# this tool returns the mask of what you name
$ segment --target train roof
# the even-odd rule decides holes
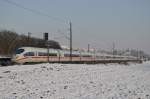
[[[43,52],[47,51],[47,48],[43,48],[31,47],[21,47],[17,49],[22,49],[30,51],[34,51]],[[57,49],[54,49],[50,48],[49,51],[56,52],[57,52]],[[59,48],[58,50],[60,50]]]

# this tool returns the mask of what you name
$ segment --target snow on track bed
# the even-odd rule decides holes
[[[0,99],[150,99],[150,62],[145,62],[147,63],[139,64],[124,65],[114,64],[105,65],[99,64],[94,65],[78,64],[49,64],[27,65],[18,65],[6,67],[0,67]]]

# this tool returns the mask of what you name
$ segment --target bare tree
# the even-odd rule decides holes
[[[15,32],[6,30],[2,30],[1,32],[0,30],[0,54],[11,55],[13,54],[15,50],[19,47],[26,46],[36,47],[40,47],[44,48],[46,47],[45,43],[47,42],[41,39],[31,37],[29,41],[29,39],[28,36],[24,35],[19,35]],[[61,49],[61,48],[58,42],[52,40],[48,41],[50,42],[51,48],[57,49]]]

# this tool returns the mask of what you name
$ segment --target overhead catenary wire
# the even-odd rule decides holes
[[[23,9],[30,12],[43,16],[47,17],[60,22],[64,24],[66,24],[64,23],[68,24],[68,21],[66,21],[60,18],[51,16],[51,15],[46,14],[40,11],[26,7],[25,6],[15,2],[11,0],[1,0],[4,1],[10,4]],[[68,39],[70,38],[68,37],[63,33],[60,34],[64,35],[65,38]],[[69,23],[70,25],[70,22]]]
[[[55,20],[63,24],[68,24],[67,21],[64,20],[60,18],[51,16],[51,15],[46,14],[40,11],[26,7],[25,6],[15,2],[11,0],[1,0],[8,3],[17,7],[25,10],[39,15],[42,16]],[[67,37],[64,33],[60,33],[65,36],[62,36],[66,39],[69,39],[69,37]]]
[[[10,4],[23,9],[30,12],[43,16],[48,17],[46,18],[51,18],[52,19],[60,22],[64,24],[67,23],[68,25],[67,21],[64,20],[60,18],[51,16],[51,15],[46,14],[40,11],[34,9],[28,8],[15,2],[11,0],[1,0],[4,1]],[[61,36],[62,34],[65,39],[69,39],[69,37],[68,37],[63,33],[61,33]]]
[[[67,36],[69,35],[69,33],[65,34],[67,33],[61,32],[59,29],[58,32],[55,33],[62,35],[61,36],[55,38],[59,38],[62,37],[68,40],[71,38]]]
[[[23,9],[30,12],[43,16],[47,17],[60,22],[62,23],[66,23],[68,22],[64,20],[57,17],[52,17],[54,16],[49,15],[37,10],[26,7],[13,1],[9,0],[1,0],[15,6]]]
[[[39,15],[47,17],[60,22],[62,23],[66,23],[68,22],[64,20],[56,17],[51,16],[40,11],[26,7],[22,5],[11,0],[1,0],[4,1],[10,4],[23,9],[30,12],[35,13]],[[69,32],[70,30],[70,56],[73,56],[71,55],[72,53],[72,33],[71,24],[71,20],[69,23],[70,27]],[[69,39],[66,35],[65,38]]]

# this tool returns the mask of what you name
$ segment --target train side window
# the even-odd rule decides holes
[[[82,57],[93,57],[90,55],[82,55]]]
[[[65,57],[70,57],[70,54],[64,54]]]
[[[79,55],[73,54],[72,53],[72,57],[79,57]]]
[[[47,53],[40,52],[39,51],[38,56],[48,56]],[[49,56],[57,56],[57,54],[55,53],[49,53]]]
[[[72,57],[80,57],[80,55],[72,54]],[[70,54],[64,54],[65,57],[70,57]]]
[[[23,55],[25,56],[34,56],[35,55],[34,52],[28,52]]]
[[[38,56],[47,56],[47,53],[39,52],[38,51]]]
[[[55,53],[49,53],[49,56],[57,56],[57,54]]]

